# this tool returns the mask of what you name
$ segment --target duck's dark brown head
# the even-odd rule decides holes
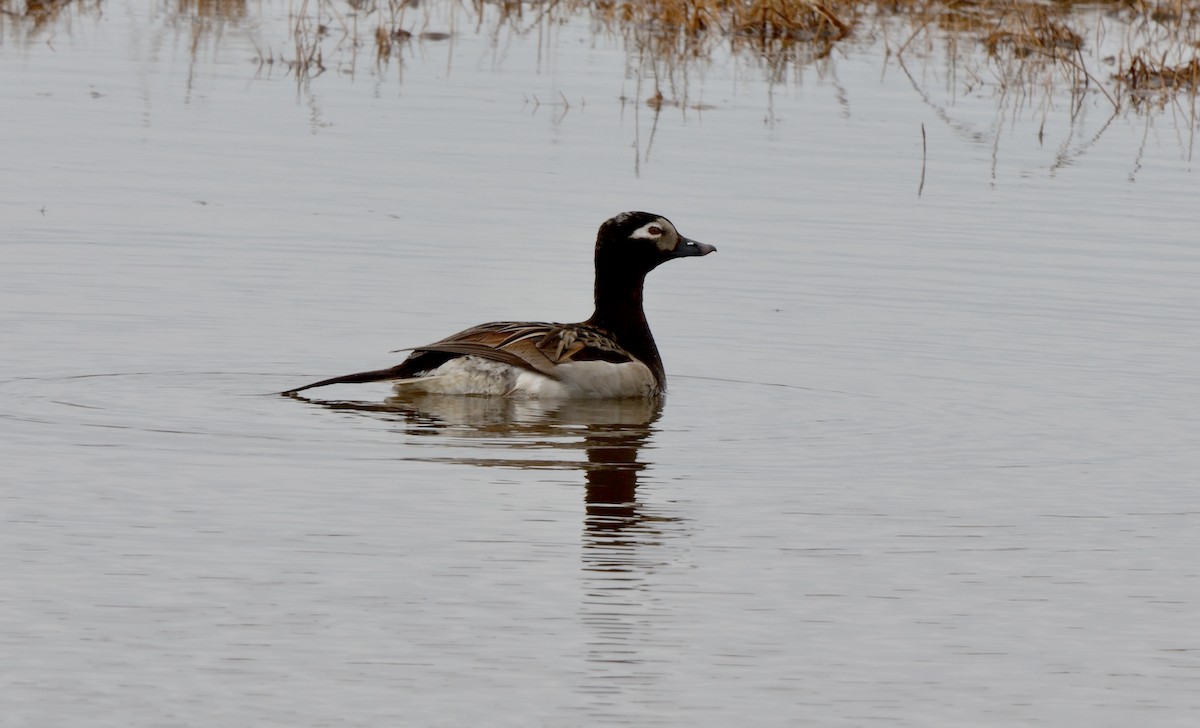
[[[620,274],[643,276],[662,263],[676,258],[706,255],[717,250],[714,246],[698,242],[680,235],[672,223],[660,215],[644,212],[624,212],[606,221],[600,226],[596,241],[596,259],[597,273]]]

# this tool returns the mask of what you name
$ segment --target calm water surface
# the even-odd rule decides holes
[[[0,653],[0,712],[9,726],[290,725],[622,725],[1193,726],[1200,718],[1200,304],[1197,193],[1186,114],[1112,115],[1092,93],[1073,119],[1064,98],[1041,111],[983,90],[966,95],[937,58],[901,70],[864,42],[774,85],[748,58],[721,56],[673,77],[682,106],[646,107],[649,69],[629,60],[620,39],[591,35],[586,21],[493,35],[463,23],[448,40],[411,43],[402,64],[351,66],[345,55],[308,85],[255,61],[259,48],[287,42],[284,4],[206,34],[140,4],[111,3],[43,36],[0,41],[0,397]],[[516,318],[578,320],[590,313],[592,238],[600,221],[625,208],[657,210],[720,253],[663,267],[650,278],[646,305],[671,377],[666,404],[389,400],[385,384],[333,387],[307,402],[272,395],[310,379],[394,363],[392,349],[424,343],[483,320]],[[920,196],[922,124],[929,143]]]

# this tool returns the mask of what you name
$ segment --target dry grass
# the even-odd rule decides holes
[[[1088,89],[1101,93],[1116,111],[1151,96],[1170,97],[1183,92],[1195,97],[1200,59],[1200,0],[1174,0],[1157,4],[1140,0],[1103,0],[1099,3],[1043,2],[1036,0],[697,0],[600,1],[565,3],[576,10],[586,9],[607,28],[624,34],[633,52],[674,67],[690,58],[702,58],[719,43],[759,59],[777,81],[786,77],[789,68],[820,61],[839,45],[873,41],[886,26],[885,35],[902,28],[904,40],[888,50],[899,55],[933,47],[935,38],[957,48],[976,44],[985,52],[995,84],[1005,89],[1042,90],[1048,94],[1064,87],[1078,96]],[[1109,41],[1115,27],[1123,35],[1120,52],[1105,58],[1097,57],[1099,43]],[[661,105],[661,88],[656,88],[649,102]],[[922,36],[929,42],[914,44]]]
[[[281,66],[301,80],[321,74],[332,57],[353,65],[361,48],[372,48],[375,65],[402,64],[414,43],[430,43],[448,39],[463,29],[498,35],[504,28],[518,33],[541,32],[572,17],[589,16],[596,33],[620,36],[636,63],[648,68],[655,85],[647,97],[660,106],[680,102],[671,87],[690,64],[706,59],[720,46],[754,58],[778,81],[792,70],[826,58],[836,48],[903,32],[903,43],[888,42],[888,54],[912,56],[934,47],[934,38],[957,48],[981,47],[997,83],[1005,87],[1091,89],[1101,91],[1116,109],[1154,97],[1196,96],[1200,81],[1200,0],[1101,0],[1102,5],[1025,0],[620,0],[293,0],[290,40],[282,49],[260,48],[260,65]],[[0,30],[6,24],[28,38],[70,17],[102,11],[104,0],[0,0]],[[190,18],[199,32],[215,24],[197,21],[241,20],[251,13],[247,0],[159,0],[170,13]],[[1115,28],[1123,35],[1120,50],[1101,60],[1096,49]]]
[[[1013,3],[1012,8],[994,20],[995,27],[983,37],[983,43],[990,55],[998,58],[1008,53],[1019,58],[1035,55],[1057,58],[1061,52],[1074,53],[1083,48],[1084,38],[1069,26],[1064,18],[1059,17],[1045,6],[1029,3]]]
[[[1187,94],[1194,101],[1200,86],[1200,3],[1175,0],[1167,3],[1157,4],[1136,1],[1126,12],[1125,20],[1146,39],[1144,43],[1131,44],[1120,53],[1112,78],[1122,98],[1127,98],[1135,105],[1142,105],[1148,101],[1160,106],[1182,94]]]
[[[1151,58],[1142,53],[1133,57],[1118,77],[1134,92],[1154,92],[1164,90],[1182,89],[1195,90],[1200,82],[1200,59],[1194,57],[1188,62],[1173,66],[1164,58]]]
[[[214,18],[223,20],[240,18],[245,17],[247,13],[246,0],[175,0],[175,12],[181,15],[204,18]]]
[[[79,15],[98,14],[103,4],[103,0],[0,0],[0,31],[10,27],[14,33],[23,35],[32,36],[69,22]]]

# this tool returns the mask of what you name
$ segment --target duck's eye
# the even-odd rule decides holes
[[[661,225],[652,222],[644,225],[630,234],[630,239],[636,239],[649,240],[657,242],[663,236],[665,228]]]

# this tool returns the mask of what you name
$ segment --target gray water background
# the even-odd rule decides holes
[[[971,92],[937,52],[902,69],[868,38],[774,82],[752,58],[726,53],[675,71],[660,113],[645,104],[656,68],[632,61],[625,42],[579,19],[560,25],[485,33],[462,21],[448,40],[416,39],[386,68],[345,53],[309,83],[256,61],[262,47],[287,48],[287,4],[266,2],[250,17],[202,35],[158,6],[111,3],[45,35],[0,41],[0,521],[0,723],[13,726],[410,725],[1194,726],[1200,718],[1200,388],[1198,208],[1189,116],[1176,110],[1113,113],[1099,94],[1014,97],[985,84]],[[719,254],[665,266],[650,277],[646,307],[670,375],[666,405],[416,401],[383,408],[385,384],[329,389],[327,406],[272,395],[306,380],[395,363],[393,351],[492,319],[580,320],[590,313],[592,239],[601,220],[626,208],[659,211]]]

